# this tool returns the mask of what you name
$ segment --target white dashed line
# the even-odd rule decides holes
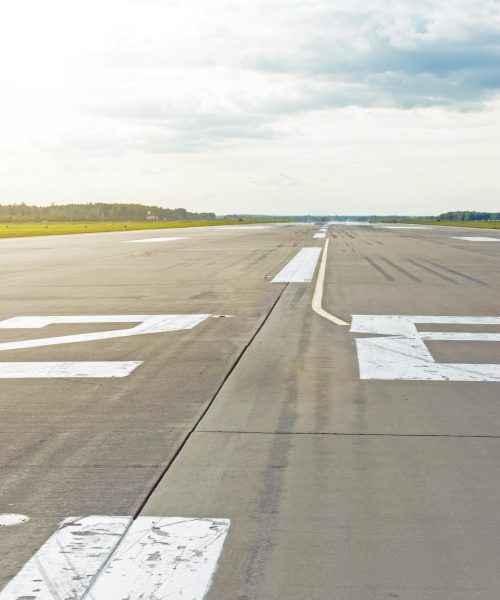
[[[313,234],[313,238],[318,239],[324,239],[326,237],[326,233],[320,232]]]
[[[307,248],[302,248],[288,264],[276,275],[272,281],[273,283],[296,282],[311,282],[314,276],[315,269],[321,253],[321,248],[313,247],[309,247]]]

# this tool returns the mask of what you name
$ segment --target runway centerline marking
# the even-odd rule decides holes
[[[313,238],[318,239],[325,239],[326,235],[326,233],[322,232],[318,232],[313,235]]]
[[[485,236],[449,236],[453,239],[456,239],[463,240],[471,242],[500,242],[500,238],[489,237]]]
[[[53,324],[122,323],[140,322],[135,327],[113,330],[0,343],[0,351],[27,349],[65,344],[104,340],[156,333],[168,332],[191,329],[209,317],[209,314],[186,314],[182,315],[92,315],[70,316],[20,316],[0,321],[0,329],[38,329]],[[66,361],[56,362],[0,362],[0,378],[73,377],[126,377],[138,366],[144,361],[88,361],[84,362]]]
[[[113,598],[158,598],[202,600],[210,587],[230,524],[229,519],[167,517],[149,517],[141,516],[134,520],[128,516],[90,516],[86,517],[71,517],[64,520],[57,531],[48,539],[0,593],[0,600],[17,600],[24,597],[33,600],[63,599],[70,598],[76,600],[109,600]]]
[[[386,336],[373,338],[355,338],[361,379],[386,380],[453,381],[482,382],[500,382],[500,364],[444,363],[437,363],[423,340],[442,341],[477,341],[488,342],[500,340],[500,334],[468,332],[419,332],[415,324],[474,325],[500,325],[500,317],[480,317],[385,315],[353,315],[351,333],[369,333]]]
[[[306,247],[301,249],[273,279],[272,283],[283,283],[290,282],[303,283],[312,281],[321,252],[321,248],[315,247]]]

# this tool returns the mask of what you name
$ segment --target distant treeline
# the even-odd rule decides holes
[[[469,211],[450,211],[437,216],[409,215],[308,215],[286,216],[275,215],[271,216],[267,215],[235,215],[235,217],[256,218],[270,218],[282,220],[294,220],[304,222],[318,222],[339,221],[362,222],[372,221],[373,222],[381,221],[388,222],[392,221],[397,222],[403,222],[409,220],[425,220],[434,221],[438,220],[461,221],[479,221],[500,220],[500,213]]]
[[[43,207],[23,204],[0,205],[0,220],[6,221],[127,221],[160,220],[174,221],[185,220],[212,220],[216,218],[215,213],[197,213],[189,212],[183,208],[172,209],[155,206],[149,206],[138,204],[114,203],[101,203],[52,205]]]
[[[273,219],[283,221],[316,222],[345,221],[354,222],[364,222],[371,221],[392,220],[419,219],[433,219],[437,218],[433,216],[417,216],[413,217],[409,216],[391,215],[387,216],[373,215],[296,215],[292,216],[288,215],[267,215],[245,214],[232,215],[232,218],[236,218],[240,217],[254,219]]]
[[[479,221],[500,220],[500,213],[483,212],[471,211],[453,211],[440,214],[437,218],[441,220],[458,221]]]

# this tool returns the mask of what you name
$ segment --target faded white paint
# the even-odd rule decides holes
[[[413,225],[403,225],[399,226],[395,225],[384,225],[380,227],[382,227],[388,229],[427,229],[431,228],[427,226]]]
[[[63,521],[60,527],[42,546],[0,593],[0,600],[18,600],[23,597],[32,600],[76,600],[82,598],[98,571],[107,560],[131,521],[131,517],[114,517],[91,516],[85,517],[71,517]]]
[[[355,333],[376,334],[388,336],[375,338],[357,338],[356,342],[361,379],[394,380],[473,381],[500,382],[500,364],[440,363],[436,362],[423,340],[442,341],[500,341],[500,335],[493,333],[459,332],[419,332],[415,324],[500,325],[500,317],[473,317],[380,315],[353,315],[351,332]]]
[[[0,362],[0,379],[25,378],[107,378],[126,377],[144,361],[55,361],[53,362]]]
[[[287,265],[276,275],[272,281],[277,283],[292,282],[308,282],[312,281],[314,274],[321,252],[321,248],[313,247],[307,247],[301,249]]]
[[[115,330],[44,338],[0,343],[0,351],[31,348],[79,342],[84,342],[126,337],[130,336],[190,329],[209,317],[209,314],[183,315],[106,315],[84,316],[38,316],[16,317],[0,321],[0,328],[8,329],[13,328],[42,328],[51,324],[76,324],[99,323],[127,323],[140,322],[134,327]]]
[[[150,243],[167,242],[171,241],[187,239],[186,237],[157,237],[153,238],[148,238],[133,240],[128,240],[124,243]]]
[[[348,326],[349,324],[323,309],[322,303],[327,256],[329,240],[326,240],[321,261],[312,302],[312,309],[320,316],[339,326]]]
[[[237,225],[233,226],[218,226],[212,229],[215,230],[221,229],[224,230],[247,230],[249,231],[257,229],[262,229],[271,227],[271,225]]]
[[[325,239],[326,235],[326,233],[320,232],[313,234],[313,238],[318,239]]]
[[[133,521],[131,517],[90,516],[65,518],[58,530],[51,536],[0,593],[0,600],[19,600],[23,598],[34,600],[159,600],[202,600],[209,589],[230,524],[228,519],[140,517]]]
[[[134,600],[146,599],[151,600],[202,600],[209,589],[229,527],[230,521],[226,519],[199,519],[147,517],[139,517],[133,523],[108,563],[102,570],[93,586],[85,597],[89,600],[117,600],[121,599]]]
[[[451,238],[456,239],[463,240],[471,242],[500,242],[500,238],[489,237],[485,236],[450,236]]]
[[[19,525],[25,523],[29,521],[29,517],[25,515],[19,514],[9,513],[0,514],[0,527],[9,527]]]
[[[0,351],[17,350],[73,343],[97,341],[131,336],[191,329],[209,317],[208,313],[187,315],[106,315],[62,316],[30,316],[16,317],[0,321],[0,329],[39,329],[52,324],[132,323],[139,322],[135,327],[108,331],[42,338],[0,343]],[[60,361],[58,362],[0,362],[0,378],[77,377],[126,377],[143,361],[107,361],[91,362]]]

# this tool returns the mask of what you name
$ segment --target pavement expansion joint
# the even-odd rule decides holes
[[[253,431],[231,430],[197,430],[196,433],[209,434],[227,434],[266,435],[296,435],[319,436],[339,436],[354,437],[358,436],[385,437],[409,437],[416,438],[420,437],[453,438],[475,438],[500,439],[500,435],[462,434],[437,434],[415,433],[385,433],[363,432],[325,432],[303,431]]]

